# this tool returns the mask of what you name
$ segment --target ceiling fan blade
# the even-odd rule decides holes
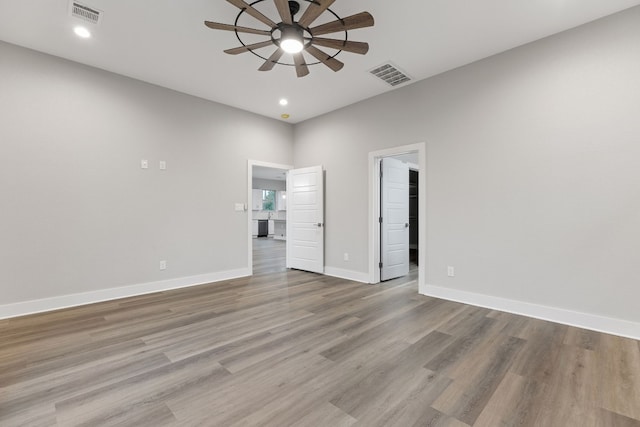
[[[206,26],[212,29],[233,31],[255,34],[270,36],[271,35],[270,31],[256,29],[245,27],[231,25],[213,22],[209,21],[204,21]]]
[[[303,77],[309,74],[309,71],[306,63],[302,54],[303,53],[298,53],[293,55],[294,62],[296,70],[297,77]]]
[[[239,47],[225,50],[223,51],[226,53],[234,55],[265,47],[273,45],[272,40],[262,42],[253,44]]]
[[[293,22],[290,9],[288,0],[273,0],[276,6],[283,23],[291,25]]]
[[[276,23],[275,23],[256,9],[242,0],[227,0],[227,1],[240,9],[245,10],[246,13],[260,21],[272,28],[276,26]]]
[[[342,31],[346,31],[360,28],[369,27],[374,25],[374,19],[372,15],[367,12],[361,12],[361,13],[349,16],[341,20],[337,20],[309,29],[310,33],[314,36],[332,33]]]
[[[342,40],[322,38],[313,38],[311,42],[315,45],[322,46],[345,51],[364,55],[368,52],[369,48],[368,43]]]
[[[335,0],[318,0],[315,2],[310,2],[308,6],[303,15],[298,22],[298,24],[304,27],[307,27],[316,19],[328,8],[333,4]]]
[[[277,49],[266,61],[259,69],[259,71],[268,71],[272,70],[284,53],[284,52],[281,48],[277,48]]]
[[[336,72],[343,68],[344,64],[340,61],[332,57],[326,53],[318,49],[313,46],[308,46],[306,49],[307,52],[326,65],[335,72]]]

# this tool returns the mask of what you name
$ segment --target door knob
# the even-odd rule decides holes
[[[408,228],[409,227],[409,223],[405,223],[405,228]]]
[[[321,223],[317,223],[318,228],[319,227],[322,227],[324,225]]]

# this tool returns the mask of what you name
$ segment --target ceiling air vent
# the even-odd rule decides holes
[[[394,65],[390,63],[387,63],[370,70],[371,74],[380,79],[389,85],[393,87],[400,85],[407,82],[411,81],[411,78],[405,73],[400,70]]]
[[[71,16],[81,19],[94,24],[99,24],[102,16],[102,12],[94,8],[87,6],[73,0],[70,5],[70,10]]]

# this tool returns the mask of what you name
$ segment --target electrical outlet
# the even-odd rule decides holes
[[[167,261],[165,260],[161,260],[159,264],[159,269],[162,270],[166,270],[167,268]]]
[[[141,168],[144,169],[148,169],[148,161],[149,160],[143,159],[141,161]]]
[[[348,253],[344,253],[344,261],[349,261],[349,255]]]
[[[166,165],[166,161],[161,161],[163,160],[159,161],[159,169],[162,170],[166,170],[167,166]]]
[[[449,266],[448,265],[447,270],[448,277],[454,277],[455,275],[455,271],[453,266]]]

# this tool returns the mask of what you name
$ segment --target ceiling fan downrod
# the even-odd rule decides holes
[[[300,8],[300,4],[296,1],[289,1],[288,3],[291,15],[293,17],[299,12]]]

